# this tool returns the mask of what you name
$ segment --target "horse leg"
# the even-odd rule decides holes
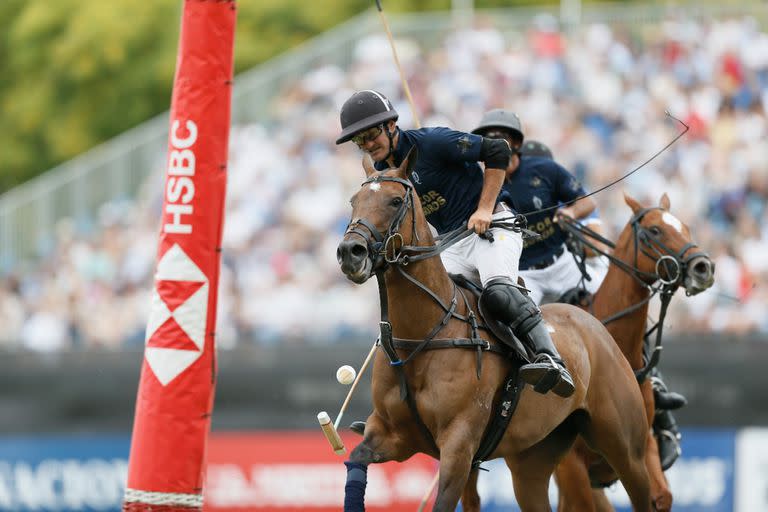
[[[444,432],[437,441],[440,451],[440,471],[437,494],[433,510],[437,512],[453,512],[458,504],[460,498],[466,490],[468,479],[472,471],[471,464],[476,444],[470,441],[473,437],[473,432],[471,426],[455,422],[449,429]]]
[[[590,512],[595,510],[588,470],[584,459],[575,448],[568,452],[555,469],[555,477],[558,487],[558,512]]]
[[[477,487],[479,471],[478,469],[471,469],[468,479],[461,497],[462,510],[466,512],[480,512],[481,508],[481,502]]]
[[[667,481],[662,469],[659,453],[658,445],[654,436],[650,433],[647,437],[645,464],[651,480],[651,496],[656,510],[660,512],[668,512],[671,510],[673,498]],[[651,380],[647,379],[640,386],[648,420],[648,425],[652,425],[655,412],[655,402]]]
[[[514,491],[518,504],[523,512],[551,512],[548,494],[550,479],[559,461],[571,446],[577,434],[573,421],[576,416],[572,416],[553,431],[543,440],[513,457],[509,457],[505,460],[512,474]]]
[[[367,482],[367,469],[369,464],[386,462],[390,460],[404,460],[413,454],[413,450],[406,447],[402,442],[375,412],[368,417],[364,440],[353,449],[350,455],[350,460],[345,462],[347,469],[347,478],[345,490],[344,512],[365,512],[364,499]]]
[[[647,437],[645,464],[648,470],[651,481],[651,495],[655,509],[659,512],[667,512],[671,511],[673,498],[665,476],[661,468],[661,463],[656,439],[651,433]]]
[[[595,512],[615,512],[614,508],[608,499],[603,489],[592,489],[592,495],[595,505]]]
[[[593,416],[591,421],[587,424],[582,434],[589,445],[601,454],[617,474],[629,496],[635,512],[651,512],[652,508],[649,477],[645,464],[645,453],[647,438],[650,435],[645,418],[641,415],[632,414],[633,408],[621,406],[619,397],[614,396],[606,399],[613,404],[607,404],[602,408],[603,414]],[[614,411],[612,415],[608,411]]]

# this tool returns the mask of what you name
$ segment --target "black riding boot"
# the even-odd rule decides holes
[[[669,392],[662,378],[661,372],[657,368],[653,368],[650,376],[654,393],[655,407],[655,413],[653,427],[653,431],[658,443],[659,454],[663,470],[669,469],[681,454],[681,435],[674,417],[670,411],[684,406],[687,402],[684,396],[673,392]]]
[[[661,372],[658,369],[658,367],[654,367],[651,372],[651,380],[653,388],[656,407],[657,410],[675,410],[680,408],[687,404],[687,399],[682,395],[678,393],[669,391],[666,385],[663,381]]]
[[[539,309],[532,300],[506,278],[495,278],[488,283],[480,299],[485,309],[497,319],[510,327],[514,333],[535,355],[534,361],[520,367],[520,377],[527,383],[533,386],[535,391],[544,394],[551,390],[560,397],[569,397],[575,390],[573,380],[557,350],[544,323]]]
[[[657,441],[662,469],[665,471],[670,468],[681,454],[681,436],[676,422],[671,412],[667,410],[657,410],[655,414],[653,425],[653,431]]]

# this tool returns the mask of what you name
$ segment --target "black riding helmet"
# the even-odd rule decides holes
[[[503,109],[493,109],[484,114],[478,126],[471,132],[483,136],[488,132],[494,129],[501,129],[510,133],[513,137],[518,138],[521,143],[524,139],[524,135],[521,123],[519,117],[513,112]]]
[[[544,158],[553,159],[553,154],[549,147],[541,142],[533,140],[527,140],[520,148],[520,154],[523,156],[542,157]]]
[[[340,120],[342,131],[336,141],[337,145],[349,141],[355,134],[392,120],[397,120],[399,116],[389,100],[382,94],[373,90],[364,90],[355,93],[345,102],[340,111]]]

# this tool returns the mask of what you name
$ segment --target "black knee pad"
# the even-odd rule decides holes
[[[480,298],[483,310],[489,312],[496,319],[508,325],[518,334],[526,334],[541,321],[541,313],[539,309],[528,296],[506,279],[494,279],[488,283]]]

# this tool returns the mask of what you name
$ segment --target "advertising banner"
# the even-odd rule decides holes
[[[336,456],[319,429],[291,432],[213,433],[208,442],[207,480],[204,498],[204,510],[214,512],[288,512],[292,511],[337,512],[342,505],[346,473],[343,462],[349,456]],[[127,476],[129,437],[125,436],[99,436],[0,438],[0,511],[118,512]],[[667,473],[674,497],[674,510],[678,512],[739,512],[768,510],[768,429],[746,429],[736,437],[734,431],[685,429],[683,433],[683,455]],[[365,509],[372,511],[415,511],[428,488],[437,468],[436,462],[425,456],[417,456],[404,463],[373,464],[369,467]],[[484,512],[518,511],[510,475],[503,461],[496,460],[482,466],[490,471],[480,473],[479,486]],[[630,512],[629,499],[618,483],[608,490],[608,496],[618,512]],[[348,451],[361,439],[346,431],[342,436]],[[550,500],[554,507],[557,501],[557,490],[553,482],[550,488]]]
[[[126,479],[128,462],[129,436],[79,436],[6,438],[0,439],[0,511],[17,512],[38,511],[75,512],[115,512],[120,510]]]
[[[738,433],[736,443],[736,491],[735,512],[768,511],[768,428],[747,428]]]
[[[248,510],[284,512],[302,510],[318,512],[338,512],[343,502],[346,471],[343,461],[349,456],[336,456],[318,427],[317,432],[288,433],[230,434],[217,433],[209,443],[208,476],[205,497],[205,510],[212,512],[242,512]],[[419,455],[404,463],[373,464],[369,466],[366,505],[366,511],[415,511],[434,477],[437,466],[433,459]],[[350,433],[343,433],[342,437],[348,450],[360,441],[360,437]]]

